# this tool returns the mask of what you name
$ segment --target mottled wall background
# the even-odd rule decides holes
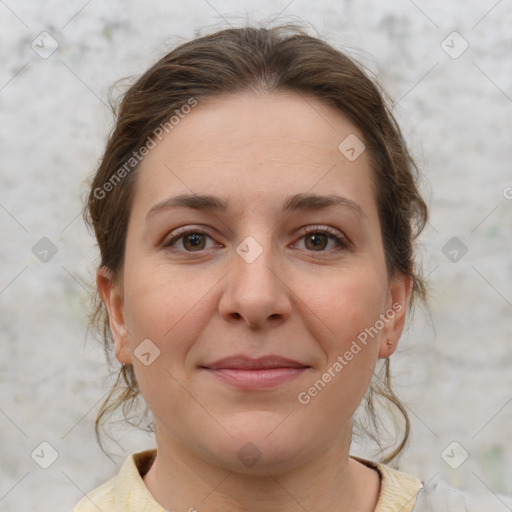
[[[210,0],[172,1],[0,1],[0,133],[1,167],[0,206],[0,337],[0,510],[67,511],[87,492],[114,474],[127,454],[154,444],[150,436],[124,428],[117,436],[123,447],[109,446],[116,454],[111,461],[98,449],[93,432],[94,415],[109,386],[103,352],[91,336],[86,337],[88,291],[83,282],[92,282],[97,256],[93,241],[80,219],[81,197],[87,189],[86,180],[96,165],[112,121],[106,105],[109,86],[118,78],[142,72],[171,46],[200,33],[245,21],[288,21],[303,18],[332,43],[359,49],[355,54],[378,75],[396,102],[395,111],[425,176],[423,188],[431,206],[431,222],[421,239],[420,249],[430,289],[431,320],[420,310],[392,360],[397,390],[407,401],[414,434],[399,467],[426,480],[440,478],[473,491],[512,494],[512,251],[512,142],[512,5],[510,1],[378,0],[309,2],[305,0],[267,2]],[[362,446],[354,446],[356,452],[367,453]]]

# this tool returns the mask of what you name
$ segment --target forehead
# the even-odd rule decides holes
[[[287,149],[297,144],[312,148],[329,151],[336,150],[341,140],[350,135],[356,135],[363,140],[363,136],[344,114],[311,95],[281,91],[224,95],[201,101],[189,114],[184,116],[168,137],[170,144],[179,145],[184,149],[202,149],[196,145],[203,143],[209,145],[212,140],[228,149],[227,157],[238,149],[248,150],[252,145],[257,150],[264,146],[275,154],[280,151],[289,156]],[[309,151],[313,159],[320,151]]]
[[[147,212],[153,204],[164,199],[171,193],[213,193],[243,203],[248,200],[255,209],[262,204],[260,200],[264,196],[271,203],[291,194],[312,191],[318,193],[331,193],[336,189],[345,196],[361,196],[358,202],[366,202],[373,197],[372,175],[366,150],[356,159],[351,161],[338,147],[346,139],[364,141],[363,134],[343,114],[314,97],[290,92],[227,95],[201,101],[153,148],[138,167],[136,202],[142,202]]]

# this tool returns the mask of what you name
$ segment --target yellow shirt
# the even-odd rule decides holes
[[[154,499],[146,487],[142,477],[149,469],[156,455],[156,448],[132,454],[124,462],[117,475],[83,497],[75,507],[74,512],[125,512],[167,512],[164,508]],[[381,490],[375,512],[411,512],[416,502],[416,497],[423,483],[418,479],[409,475],[393,469],[383,464],[371,462],[357,457],[352,457],[366,465],[374,468],[379,472],[381,479]]]

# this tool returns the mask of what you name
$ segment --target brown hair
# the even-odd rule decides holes
[[[121,283],[127,226],[132,199],[137,163],[131,156],[156,136],[155,129],[168,123],[172,115],[193,99],[199,101],[219,95],[239,93],[246,91],[290,91],[315,97],[346,115],[363,133],[371,159],[387,269],[390,276],[397,273],[413,278],[412,303],[418,298],[426,300],[425,285],[414,262],[413,243],[427,222],[427,207],[418,190],[418,171],[408,151],[397,122],[385,101],[386,96],[376,81],[347,55],[321,40],[308,34],[294,23],[271,28],[248,27],[227,29],[181,44],[163,57],[138,78],[123,96],[117,111],[117,122],[109,138],[100,164],[94,176],[84,215],[87,224],[93,228],[101,253],[101,266],[107,269],[115,283]],[[130,424],[140,426],[143,418],[133,424],[126,416],[138,400],[139,391],[132,365],[122,365],[115,384],[98,412],[95,425],[97,438],[101,445],[99,430],[107,416],[122,406],[123,415]],[[381,446],[378,438],[379,424],[376,416],[374,398],[380,396],[391,401],[404,418],[404,432],[397,446],[381,460],[388,462],[397,456],[405,446],[409,433],[409,420],[405,407],[390,388],[389,359],[385,359],[382,377],[375,376],[366,396],[366,409],[375,432],[367,432]],[[112,361],[112,338],[106,309],[97,292],[90,324],[99,328],[108,360]],[[152,431],[150,422],[146,429]]]

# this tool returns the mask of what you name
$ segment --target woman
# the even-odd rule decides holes
[[[117,384],[98,415],[97,430],[106,414],[120,406],[129,407],[140,393],[152,414],[157,448],[129,456],[117,476],[84,497],[74,510],[164,510],[393,511],[430,510],[431,500],[420,480],[385,465],[401,452],[407,439],[409,419],[389,385],[389,358],[396,349],[412,302],[425,299],[425,287],[414,262],[413,243],[427,221],[427,208],[418,191],[415,168],[396,123],[376,84],[346,55],[295,27],[285,26],[267,30],[250,27],[226,30],[180,45],[154,65],[124,94],[117,120],[91,188],[85,216],[95,232],[102,257],[96,281],[101,300],[95,315],[103,321],[105,342],[122,365]],[[405,417],[405,432],[399,445],[379,463],[350,456],[354,412],[366,397],[371,415],[374,395],[387,397]],[[378,363],[384,363],[384,377],[374,372]]]

